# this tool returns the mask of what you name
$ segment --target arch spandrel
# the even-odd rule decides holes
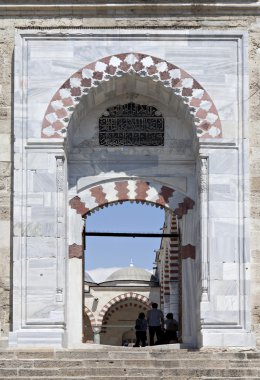
[[[107,81],[114,77],[119,77],[129,74],[136,74],[140,76],[149,78],[156,82],[160,82],[166,87],[172,89],[176,96],[180,97],[189,108],[194,118],[198,138],[218,138],[222,137],[222,131],[221,124],[217,110],[211,98],[207,92],[192,76],[182,69],[164,60],[149,55],[137,53],[125,53],[107,57],[87,65],[75,73],[67,80],[63,84],[54,95],[49,104],[43,120],[41,134],[45,138],[56,138],[65,137],[70,119],[70,118],[82,96],[87,95],[92,88],[97,87],[104,81]]]

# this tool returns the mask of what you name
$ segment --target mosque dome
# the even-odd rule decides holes
[[[94,283],[95,283],[95,282],[87,271],[85,271],[85,282]]]
[[[157,278],[152,274],[146,270],[138,267],[136,267],[131,264],[129,267],[122,268],[112,273],[105,281],[106,282],[120,282],[125,281],[138,282],[158,282]]]

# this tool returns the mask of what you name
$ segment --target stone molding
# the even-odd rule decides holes
[[[216,106],[206,90],[189,74],[178,66],[156,57],[145,54],[135,53],[125,53],[121,54],[109,56],[87,65],[68,78],[53,96],[47,108],[42,125],[42,138],[57,138],[66,136],[68,124],[71,116],[83,96],[88,94],[91,89],[99,86],[103,81],[107,81],[114,77],[120,77],[124,75],[134,74],[151,79],[156,82],[161,82],[166,88],[171,88],[176,96],[181,98],[185,104],[189,107],[189,111],[193,115],[198,137],[209,138],[218,138],[222,137],[222,130],[221,123]]]
[[[247,1],[243,3],[239,3],[234,1],[224,1],[216,3],[215,1],[201,2],[180,2],[175,0],[158,2],[148,1],[145,3],[139,2],[119,1],[121,0],[114,1],[110,0],[97,2],[93,1],[88,3],[71,1],[62,2],[58,1],[50,3],[49,2],[33,1],[29,3],[24,1],[20,2],[14,1],[0,4],[0,11],[7,15],[24,14],[34,14],[46,15],[57,14],[67,16],[71,14],[74,16],[86,13],[86,15],[102,15],[106,14],[113,15],[113,12],[122,11],[125,15],[136,14],[143,16],[151,12],[155,12],[157,16],[164,14],[176,16],[177,15],[196,16],[215,15],[230,15],[239,16],[252,15],[254,16],[260,13],[260,1]]]

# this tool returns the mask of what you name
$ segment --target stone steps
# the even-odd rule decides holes
[[[0,351],[0,379],[38,380],[79,380],[86,379],[90,380],[125,379],[140,380],[144,379],[155,380],[163,379],[186,380],[208,379],[213,380],[260,379],[260,352],[256,351],[184,350],[173,349],[169,346],[138,348],[105,347],[81,350],[10,350]]]

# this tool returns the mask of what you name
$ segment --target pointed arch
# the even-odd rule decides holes
[[[143,303],[145,306],[150,307],[151,303],[149,299],[145,296],[137,293],[132,292],[128,292],[117,296],[112,299],[103,307],[98,316],[97,320],[97,324],[98,326],[102,326],[104,317],[110,308],[116,304],[127,300],[134,300]]]
[[[67,79],[54,95],[48,106],[42,123],[41,136],[45,138],[57,138],[66,136],[67,129],[70,118],[80,100],[83,95],[87,95],[91,88],[99,86],[103,81],[107,81],[113,77],[120,77],[127,74],[136,74],[140,76],[149,78],[157,82],[161,82],[164,86],[172,89],[176,96],[181,97],[184,103],[188,105],[190,111],[194,116],[194,122],[196,126],[197,134],[198,138],[218,138],[222,137],[222,131],[221,124],[218,113],[213,101],[207,92],[192,76],[182,69],[175,65],[164,60],[150,55],[137,53],[126,53],[109,56],[87,65],[75,73]]]
[[[74,226],[70,235],[69,258],[77,258],[81,259],[83,256],[83,245],[78,243],[82,240],[82,217],[95,210],[116,202],[133,201],[154,204],[158,207],[166,208],[172,211],[180,219],[195,207],[195,202],[184,194],[169,187],[153,181],[146,181],[139,179],[126,179],[124,180],[116,180],[100,184],[86,189],[80,193],[80,197],[76,194],[69,202],[69,208],[71,223]],[[184,258],[190,257],[195,259],[195,248],[193,247],[183,253]]]
[[[195,203],[192,199],[179,192],[174,189],[162,184],[149,181],[128,179],[124,180],[117,180],[100,184],[90,188],[86,189],[81,193],[81,197],[77,196],[73,197],[69,202],[70,208],[76,210],[77,214],[84,215],[92,211],[93,209],[100,208],[110,203],[128,201],[137,201],[148,203],[152,203],[158,206],[176,210],[176,215],[181,218],[183,214],[186,214],[188,210],[193,208]]]

